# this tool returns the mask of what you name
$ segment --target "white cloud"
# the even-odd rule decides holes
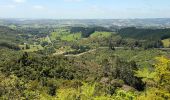
[[[12,0],[16,3],[25,3],[27,1],[25,0]]]
[[[80,2],[84,0],[65,0],[63,1],[70,2]]]
[[[16,8],[16,5],[0,5],[0,8]]]
[[[34,5],[33,8],[39,10],[45,9],[45,7],[41,5]]]

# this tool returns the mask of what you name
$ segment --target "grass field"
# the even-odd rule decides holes
[[[40,45],[29,45],[29,49],[25,49],[26,45],[19,45],[20,48],[24,48],[23,51],[26,52],[32,52],[40,50],[41,50],[45,49]]]
[[[101,38],[106,37],[106,38],[111,36],[112,33],[110,32],[95,32],[89,36],[93,38],[94,37],[100,37]]]
[[[74,33],[76,34],[72,34],[66,35],[61,37],[61,40],[68,41],[72,41],[79,40],[81,37],[81,33]]]
[[[56,52],[52,55],[59,55],[65,53],[65,52],[74,51],[70,46],[64,46],[66,47],[62,47],[58,49],[56,49]]]
[[[65,41],[73,41],[77,40],[81,38],[81,33],[76,33],[72,34],[67,30],[66,30],[60,29],[62,30],[57,30],[57,32],[52,32],[50,35],[50,39],[53,41],[57,39],[59,39]]]
[[[80,39],[81,37],[81,33],[76,33],[72,34],[69,32],[65,30],[57,30],[57,32],[52,32],[50,35],[50,39],[53,41],[57,39],[60,39],[64,41],[75,41]],[[100,38],[106,38],[111,36],[113,34],[110,32],[96,32],[90,35],[91,38],[97,38],[95,37]]]

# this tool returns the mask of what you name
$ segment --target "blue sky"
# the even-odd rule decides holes
[[[0,17],[3,18],[46,18],[51,19],[49,18],[56,19],[106,19],[127,18],[170,18],[170,0],[0,0]]]

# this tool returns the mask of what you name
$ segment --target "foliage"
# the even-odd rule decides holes
[[[147,89],[145,93],[138,97],[140,98],[138,99],[147,98],[148,100],[152,98],[152,99],[156,98],[154,99],[168,99],[170,98],[169,87],[170,89],[169,83],[170,85],[170,60],[164,57],[158,57],[156,58],[156,62],[153,66],[154,68],[151,72],[147,72],[149,71],[145,69],[144,68],[145,72],[150,73],[150,75],[144,75],[147,73],[141,73],[141,71],[139,71],[137,72],[137,76],[140,77],[144,78],[143,80],[147,85]]]
[[[117,100],[135,100],[137,96],[137,95],[132,92],[128,92],[120,89],[119,88],[113,96],[114,99]]]
[[[165,48],[166,46],[166,48],[170,47],[170,39],[165,39],[163,40],[162,41]]]
[[[170,62],[169,58],[163,57],[154,58],[158,56],[168,56],[170,51],[162,49],[162,43],[161,39],[167,39],[169,36],[169,29],[150,29],[124,28],[119,30],[120,33],[113,33],[114,29],[94,26],[84,27],[62,27],[50,26],[44,27],[36,24],[31,26],[23,25],[19,26],[15,25],[15,27],[11,26],[13,29],[6,27],[0,27],[0,33],[1,37],[0,46],[0,99],[5,100],[15,99],[13,100],[27,100],[142,100],[163,99],[168,100],[170,96],[169,92],[170,88]],[[20,48],[18,49],[18,44]]]

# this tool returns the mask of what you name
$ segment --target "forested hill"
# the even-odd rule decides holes
[[[15,38],[19,33],[19,32],[8,27],[2,26],[0,26],[0,40],[2,40],[11,41],[15,39]]]
[[[103,31],[108,32],[112,32],[112,29],[108,29],[110,28],[95,26],[97,27],[71,27],[71,30],[70,28],[71,33],[76,33],[81,32],[83,37],[88,37],[96,31],[103,32]]]
[[[147,29],[139,28],[131,27],[127,27],[129,28],[124,28],[119,30],[118,32],[122,37],[126,38],[126,37],[138,39],[147,40],[158,40],[165,39],[170,37],[170,29]]]
[[[12,49],[18,49],[16,50],[20,49],[18,48],[16,43],[18,43],[19,42],[16,37],[17,37],[18,34],[22,34],[21,33],[8,27],[2,26],[0,26],[0,47],[3,48],[1,47],[6,47]]]
[[[132,38],[142,40],[153,40],[151,41],[157,40],[161,40],[165,39],[170,38],[170,30],[169,28],[161,29],[144,28],[140,28],[132,27],[123,28],[119,29],[119,30],[114,28],[113,30],[113,28],[99,27],[71,27],[70,30],[71,33],[76,33],[81,32],[83,37],[88,37],[96,31],[103,32],[103,31],[108,32],[115,32],[119,33],[120,36],[124,38]],[[119,31],[116,31],[117,30]]]

